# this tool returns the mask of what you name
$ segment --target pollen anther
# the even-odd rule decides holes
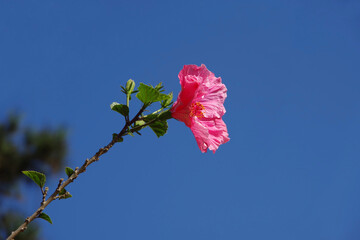
[[[194,117],[195,116],[199,118],[203,118],[204,117],[203,112],[204,109],[205,111],[205,107],[200,103],[198,102],[194,102],[196,103],[192,103],[190,109],[191,109],[190,112],[190,117]]]

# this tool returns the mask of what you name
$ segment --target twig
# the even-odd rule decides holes
[[[46,198],[49,188],[47,187],[46,186],[44,191],[41,192],[43,192],[43,196],[42,200],[41,205],[45,203]]]
[[[79,168],[77,167],[71,176],[64,182],[64,179],[61,178],[58,185],[56,189],[46,201],[45,200],[48,190],[46,187],[45,190],[42,190],[43,198],[40,206],[32,215],[25,219],[24,223],[17,228],[16,230],[11,233],[7,240],[14,240],[17,235],[21,232],[25,231],[29,223],[36,219],[51,202],[56,199],[59,198],[58,195],[61,191],[78,177],[81,173],[85,172],[87,167],[94,162],[99,160],[100,156],[104,154],[110,150],[117,141],[113,137],[112,141],[102,148],[97,151],[94,156],[89,159],[86,159],[83,165]],[[139,111],[131,121],[127,121],[122,129],[119,134],[117,134],[118,138],[124,136],[129,126],[130,126],[137,121],[148,105],[144,104]]]

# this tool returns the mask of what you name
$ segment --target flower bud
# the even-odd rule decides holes
[[[130,78],[127,82],[126,86],[126,90],[128,94],[131,94],[133,91],[135,87],[135,82],[131,79]]]

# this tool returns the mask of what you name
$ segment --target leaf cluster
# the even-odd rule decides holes
[[[113,102],[110,106],[111,109],[125,117],[125,121],[130,124],[128,125],[125,133],[121,136],[118,134],[114,134],[113,137],[115,141],[121,141],[124,139],[122,137],[126,135],[134,136],[134,133],[141,135],[140,130],[141,130],[148,126],[153,130],[157,137],[163,136],[167,131],[168,127],[167,120],[171,118],[170,108],[172,104],[173,95],[172,93],[166,94],[163,92],[165,91],[162,83],[160,83],[154,87],[143,83],[140,83],[137,89],[135,91],[135,82],[130,79],[127,83],[125,88],[121,86],[122,92],[126,95],[127,103],[123,104],[117,102]],[[136,96],[139,99],[143,105],[143,113],[151,105],[155,103],[160,103],[160,108],[156,111],[150,114],[146,115],[142,114],[135,119],[131,123],[130,118],[130,113],[129,104],[130,97],[132,93],[137,93]]]

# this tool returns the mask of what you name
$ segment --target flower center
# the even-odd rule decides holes
[[[195,116],[199,118],[203,118],[204,117],[203,112],[203,111],[205,108],[201,103],[197,102],[193,103],[192,103],[190,107],[191,111],[190,109],[190,117],[194,117]]]

